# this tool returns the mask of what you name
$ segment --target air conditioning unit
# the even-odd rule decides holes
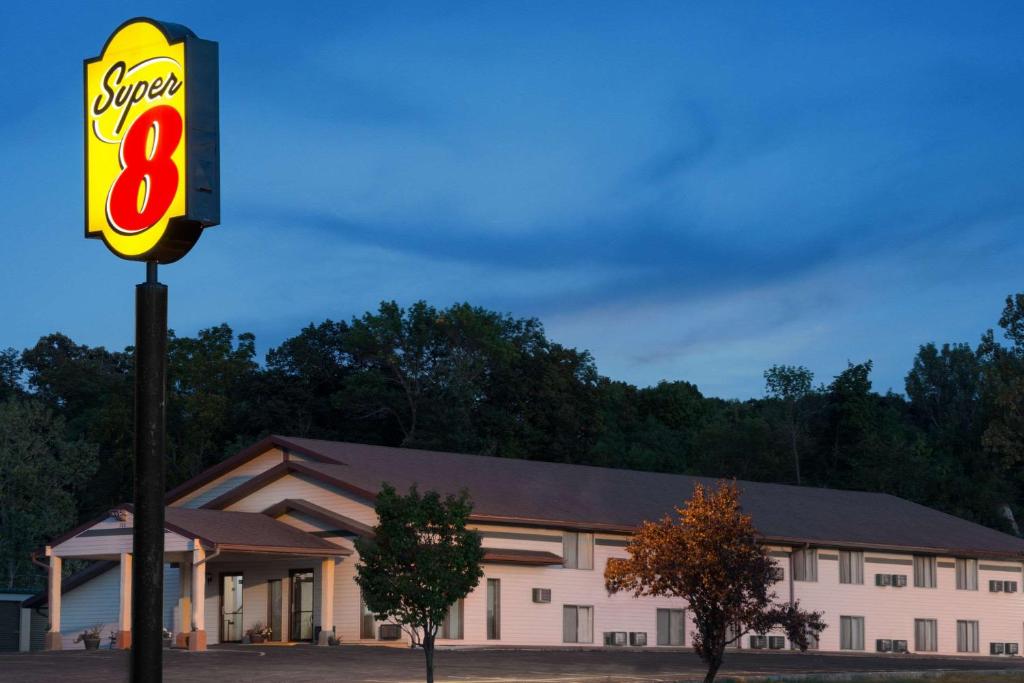
[[[396,624],[381,624],[379,627],[379,640],[399,640],[401,637],[401,627]]]
[[[629,642],[631,646],[635,646],[644,647],[647,645],[647,632],[629,632]]]
[[[768,636],[768,649],[784,649],[785,645],[785,637],[781,636]]]
[[[532,588],[532,601],[535,603],[551,603],[551,589],[547,588]]]
[[[881,652],[888,652],[892,651],[893,647],[893,641],[890,639],[876,639],[876,651]]]
[[[907,576],[899,574],[893,574],[891,578],[892,582],[892,586],[897,587],[907,587]]]
[[[892,640],[892,651],[899,653],[906,653],[908,650],[908,642],[905,640]]]
[[[989,580],[989,588],[990,592],[1003,592],[1003,581],[997,580]]]
[[[990,643],[990,654],[995,655],[1000,655],[1004,654],[1005,650],[1005,644],[993,642],[994,643]]]
[[[1013,593],[1017,592],[1017,581],[1003,581],[1003,592],[1009,593]]]
[[[771,577],[774,582],[780,582],[784,580],[784,569],[781,567],[773,567],[771,571]]]
[[[628,641],[626,632],[604,632],[604,644],[607,646],[623,646],[627,645]]]
[[[767,641],[767,637],[762,635],[750,635],[750,645],[751,649],[765,649],[768,645]]]
[[[892,585],[892,575],[888,574],[876,574],[876,586],[888,586]]]
[[[1019,645],[1015,641],[1010,643],[1005,643],[1004,652],[1008,655],[1019,655]]]

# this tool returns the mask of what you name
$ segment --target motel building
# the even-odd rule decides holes
[[[332,632],[344,643],[407,645],[407,637],[395,624],[379,623],[364,609],[354,577],[358,557],[352,540],[373,532],[375,494],[384,480],[404,492],[411,484],[449,494],[467,488],[475,504],[472,522],[485,546],[484,575],[475,591],[452,608],[439,636],[439,646],[689,647],[693,626],[684,600],[607,594],[602,573],[609,558],[624,556],[629,535],[642,521],[659,519],[691,495],[695,477],[271,436],[169,492],[166,508],[164,622],[179,646],[201,651],[211,644],[239,642],[257,621],[272,627],[273,640],[325,643]],[[816,646],[823,651],[886,651],[978,656],[1015,655],[1024,636],[1024,599],[1021,594],[1024,540],[888,495],[742,481],[743,503],[780,567],[776,591],[781,601],[798,600],[804,608],[823,612],[827,627]],[[75,636],[91,625],[102,624],[103,646],[128,647],[131,641],[132,511],[124,505],[53,540],[44,550],[50,571],[49,590],[22,602],[20,649],[75,648]],[[787,649],[789,644],[781,633],[743,637],[740,648]],[[73,559],[94,561],[86,570],[62,581],[62,562]]]

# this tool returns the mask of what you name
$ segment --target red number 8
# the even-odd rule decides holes
[[[183,129],[182,117],[175,108],[169,105],[160,105],[148,110],[136,119],[123,138],[120,149],[122,171],[111,186],[107,202],[107,216],[114,229],[127,233],[137,233],[153,226],[169,208],[177,192],[179,181],[179,171],[171,157],[181,141]],[[152,154],[146,151],[151,127],[154,135]],[[145,192],[140,209],[139,192],[145,183]]]

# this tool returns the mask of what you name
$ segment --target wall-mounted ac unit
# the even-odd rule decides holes
[[[1005,644],[993,642],[994,643],[990,643],[990,654],[995,655],[1000,655],[1004,654],[1005,648]]]
[[[551,603],[551,589],[547,588],[532,588],[532,601],[535,603]]]
[[[765,649],[768,645],[766,636],[758,635],[750,635],[750,645],[751,649]]]
[[[627,645],[628,641],[626,632],[604,632],[604,644],[607,646],[623,646]]]
[[[989,588],[990,592],[1003,592],[1003,581],[997,580],[989,580]]]
[[[785,576],[783,567],[773,567],[771,571],[771,577],[774,582],[779,582],[783,581]]]
[[[907,587],[907,576],[899,574],[893,574],[891,578],[893,588],[894,587]]]
[[[893,647],[893,641],[890,639],[876,639],[876,651],[881,652],[888,652],[892,651]]]
[[[1008,655],[1019,655],[1019,645],[1015,641],[1010,643],[1005,643],[1004,652]]]
[[[908,642],[905,640],[895,640],[895,638],[892,642],[892,651],[899,653],[906,653],[908,650]]]
[[[892,585],[892,574],[876,574],[876,586],[888,586]]]
[[[783,649],[785,646],[785,637],[781,636],[768,636],[768,649]]]
[[[379,640],[399,640],[401,637],[401,627],[396,624],[381,624],[379,627]]]
[[[1003,581],[1003,592],[1009,593],[1013,593],[1017,592],[1017,581]]]
[[[647,632],[629,632],[629,642],[631,646],[635,646],[644,647],[647,645]]]

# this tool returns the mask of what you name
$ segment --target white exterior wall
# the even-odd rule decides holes
[[[372,505],[346,492],[309,479],[300,474],[288,474],[232,504],[225,509],[232,511],[260,512],[285,499],[301,499],[328,509],[336,513],[366,524],[376,524],[376,516]]]
[[[92,558],[107,556],[118,556],[122,553],[132,552],[133,536],[133,516],[129,513],[126,521],[107,518],[93,525],[79,534],[53,547],[53,552],[62,557],[75,558],[73,557]],[[183,552],[192,550],[191,540],[174,533],[164,531],[165,552]]]
[[[84,649],[83,643],[74,643],[75,638],[84,630],[97,624],[101,625],[101,647],[106,649],[109,645],[108,634],[118,631],[118,614],[120,602],[119,590],[120,566],[114,566],[109,570],[87,582],[69,591],[63,593],[61,604],[61,629],[63,649]],[[171,629],[173,625],[173,610],[178,594],[178,570],[165,564],[164,571],[164,590],[163,619],[165,628]]]
[[[197,508],[256,476],[283,462],[285,455],[278,449],[271,449],[217,478],[207,484],[175,501],[173,505],[177,507]]]
[[[988,655],[990,642],[1021,642],[1024,632],[1024,602],[1022,598],[1020,564],[979,560],[978,591],[956,590],[955,568],[941,566],[954,563],[953,557],[938,557],[937,588],[919,588],[914,586],[912,554],[864,552],[864,585],[839,584],[839,561],[820,559],[821,554],[838,555],[838,550],[819,549],[818,582],[793,582],[795,595],[804,609],[824,612],[824,618],[829,627],[821,634],[820,645],[821,650],[839,650],[839,616],[859,616],[864,618],[865,651],[874,651],[876,639],[906,639],[909,651],[914,652],[914,619],[936,619],[938,623],[938,654],[968,654],[957,652],[956,621],[961,620],[979,621],[979,655]],[[877,573],[907,575],[907,586],[899,588],[875,586],[875,577]],[[997,579],[1018,581],[1018,593],[989,593],[988,580]],[[1019,570],[1012,572],[984,570],[979,567],[992,565]],[[900,564],[873,562],[872,559],[906,563]]]

